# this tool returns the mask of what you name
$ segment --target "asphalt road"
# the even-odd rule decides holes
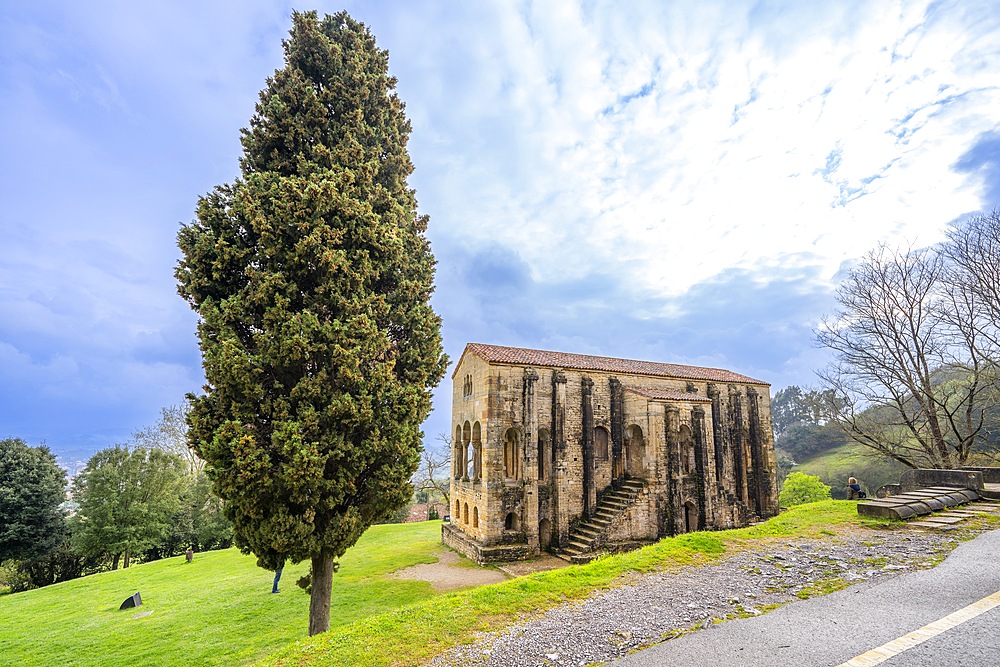
[[[1000,606],[991,609],[966,620],[973,612],[964,608],[1000,591],[1000,531],[991,531],[961,545],[934,569],[908,573],[877,584],[859,584],[829,595],[788,605],[759,617],[731,621],[663,643],[611,663],[617,667],[708,666],[834,667],[856,658],[855,664],[891,667],[995,667],[1000,665]],[[941,633],[880,662],[857,657],[955,613],[955,616],[929,630]],[[889,652],[901,650],[905,642],[894,642]],[[1000,595],[990,603],[1000,605]],[[941,626],[955,626],[941,631]]]

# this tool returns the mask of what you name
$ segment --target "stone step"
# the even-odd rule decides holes
[[[630,507],[644,488],[644,484],[636,480],[629,480],[619,489],[612,489],[604,493],[595,510],[594,515],[583,521],[569,535],[568,543],[560,552],[562,559],[577,563],[587,562],[597,556],[592,547],[606,533],[612,522]]]
[[[947,525],[955,524],[965,520],[965,517],[960,517],[954,516],[950,517],[941,515],[933,516],[922,517],[919,521]]]
[[[955,530],[957,526],[947,524],[935,523],[921,519],[921,520],[910,521],[906,523],[906,527],[932,529],[942,531]]]

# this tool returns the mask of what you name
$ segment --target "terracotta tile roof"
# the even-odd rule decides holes
[[[625,390],[644,397],[659,400],[682,401],[701,403],[712,403],[711,399],[696,394],[676,391],[644,389],[627,387]]]
[[[743,383],[769,386],[769,383],[726,370],[702,367],[557,352],[474,343],[469,343],[463,355],[471,351],[475,353],[487,362],[529,366],[540,366],[579,370],[589,370],[616,373],[698,380],[727,383]]]

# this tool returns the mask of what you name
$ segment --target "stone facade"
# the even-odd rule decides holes
[[[778,513],[769,384],[725,370],[475,344],[468,344],[453,373],[451,521],[442,528],[445,543],[479,562],[525,558],[542,552],[616,551],[688,531],[737,527]]]

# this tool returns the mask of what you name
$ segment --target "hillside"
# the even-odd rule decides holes
[[[238,665],[253,661],[307,635],[308,597],[295,581],[308,571],[308,563],[285,566],[279,595],[270,594],[273,573],[257,568],[254,559],[233,549],[196,554],[192,564],[179,557],[99,574],[24,593],[0,596],[0,664],[47,667],[54,665],[98,666],[121,662],[152,666]],[[335,575],[331,607],[331,629],[437,595],[427,582],[392,579],[384,575],[410,565],[435,562],[440,549],[440,521],[372,527],[341,561],[341,571]],[[121,601],[139,590],[144,604],[138,609],[118,611]],[[134,619],[133,615],[152,611],[150,616]]]
[[[823,482],[831,487],[834,498],[845,498],[848,477],[856,477],[871,496],[883,484],[898,483],[900,475],[907,468],[900,463],[881,457],[873,456],[870,449],[856,443],[847,443],[832,448],[800,462],[790,470],[820,477]]]

